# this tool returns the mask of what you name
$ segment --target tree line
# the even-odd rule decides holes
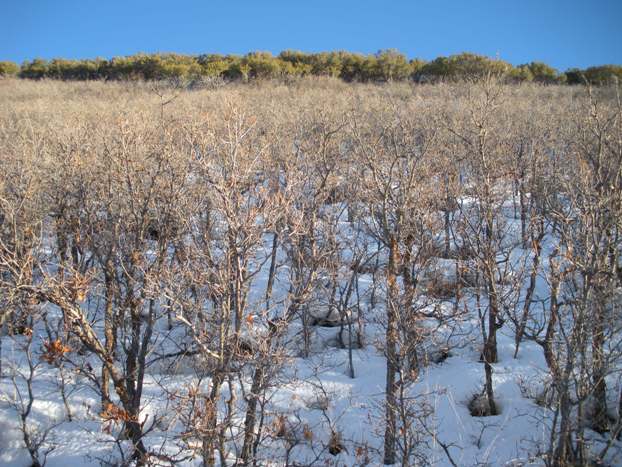
[[[20,65],[9,61],[0,61],[0,76],[14,76],[27,79],[90,80],[147,80],[219,78],[226,80],[248,81],[258,79],[274,79],[310,76],[325,76],[339,78],[348,82],[378,82],[399,81],[432,82],[471,79],[493,74],[502,75],[510,82],[533,82],[549,84],[581,84],[586,82],[601,85],[622,78],[622,66],[616,65],[595,66],[584,69],[574,68],[561,72],[544,63],[536,61],[515,66],[505,61],[471,53],[442,56],[428,62],[417,58],[410,60],[394,48],[367,55],[342,51],[311,53],[289,50],[283,51],[274,57],[270,52],[252,52],[243,56],[214,54],[188,55],[170,53],[140,54],[109,59],[100,58],[75,60],[59,58],[48,60],[36,58]]]

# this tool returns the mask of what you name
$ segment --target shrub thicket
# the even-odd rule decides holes
[[[49,61],[37,58],[23,63],[21,67],[11,62],[0,62],[0,76],[18,74],[20,78],[37,79],[46,78],[64,80],[147,80],[180,79],[196,80],[205,77],[216,77],[229,80],[242,80],[294,78],[311,75],[337,77],[349,82],[382,82],[411,80],[421,82],[455,81],[477,79],[490,74],[504,76],[508,82],[535,82],[547,84],[562,83],[575,84],[587,82],[600,85],[622,77],[622,66],[606,65],[591,67],[584,70],[572,69],[562,73],[542,62],[533,62],[515,67],[505,61],[471,53],[465,53],[439,57],[429,62],[418,59],[410,60],[394,48],[367,55],[342,51],[311,53],[287,50],[275,56],[268,52],[252,52],[242,56],[234,55],[204,54],[196,56],[169,53],[155,54],[139,54],[123,57],[71,60],[56,58]]]

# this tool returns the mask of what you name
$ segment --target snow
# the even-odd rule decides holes
[[[515,341],[511,326],[504,326],[498,336],[499,363],[493,364],[493,379],[500,415],[488,417],[472,417],[468,408],[469,401],[483,389],[484,372],[480,357],[482,341],[474,300],[467,295],[464,301],[470,312],[447,339],[450,344],[450,354],[443,362],[425,365],[409,392],[432,407],[430,444],[421,448],[432,465],[451,465],[439,443],[445,444],[457,465],[526,465],[549,441],[550,410],[537,404],[534,398],[546,385],[548,373],[540,346],[528,340],[522,343],[517,358],[513,358]],[[274,388],[270,390],[267,414],[284,416],[290,430],[297,432],[301,441],[291,450],[290,457],[300,464],[361,465],[364,455],[369,455],[371,465],[381,464],[386,360],[383,353],[382,303],[379,299],[376,308],[363,310],[364,330],[364,348],[352,350],[355,378],[349,378],[348,350],[335,347],[335,337],[340,328],[313,327],[310,354],[306,357],[292,350]],[[114,462],[120,455],[114,440],[119,428],[112,425],[110,434],[99,416],[100,404],[97,394],[81,377],[65,369],[73,421],[68,421],[58,387],[59,372],[48,364],[38,366],[34,385],[35,401],[28,422],[44,428],[59,423],[51,432],[47,445],[54,447],[46,460],[49,467],[92,465],[101,460]],[[156,427],[145,439],[154,451],[178,453],[180,425],[178,414],[168,395],[200,382],[205,387],[210,379],[197,374],[194,361],[182,361],[172,369],[162,359],[149,368],[145,383],[141,419],[147,426],[161,416]],[[6,466],[28,466],[30,460],[23,443],[17,414],[11,405],[19,393],[25,394],[25,380],[16,377],[15,386],[9,375],[28,371],[26,359],[20,349],[26,338],[2,336],[3,377],[0,381],[0,464]],[[270,460],[264,465],[282,465],[288,441],[274,437],[261,454]],[[439,258],[430,268],[448,281],[455,281],[455,261]],[[260,311],[267,280],[265,271],[257,277],[249,299]],[[340,433],[346,449],[336,456],[318,450],[319,445],[328,445],[332,431]],[[274,302],[286,299],[288,268],[279,267]],[[290,327],[289,337],[291,349],[299,348],[301,327],[296,320]],[[520,236],[520,225],[508,217],[508,236]],[[36,327],[33,348],[36,354],[44,337],[43,328]],[[158,343],[164,353],[177,339],[174,333]],[[366,291],[372,282],[370,274],[360,274],[359,288]],[[525,261],[526,251],[515,248],[513,262]],[[545,296],[543,278],[539,277],[535,296]],[[314,444],[299,436],[306,427],[312,433]],[[264,241],[264,255],[270,254],[271,238],[269,234]],[[179,465],[200,465],[200,458],[183,460]],[[376,244],[371,239],[365,249]],[[543,254],[543,268],[548,254]],[[127,446],[127,441],[120,441],[121,446]],[[434,302],[442,307],[449,304]]]

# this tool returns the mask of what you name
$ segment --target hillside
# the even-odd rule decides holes
[[[335,79],[310,77],[289,82],[228,83],[202,90],[170,82],[73,82],[0,79],[0,465],[44,465],[357,465],[620,465],[622,461],[622,333],[622,108],[616,88],[505,83],[491,77],[470,83],[348,83]]]

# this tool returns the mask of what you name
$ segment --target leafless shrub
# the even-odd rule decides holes
[[[55,324],[42,343],[46,363],[63,377],[64,365],[76,369],[101,398],[100,421],[118,441],[123,463],[173,463],[197,454],[207,466],[234,458],[242,465],[259,465],[273,445],[282,447],[286,465],[303,446],[317,460],[341,450],[366,466],[379,462],[379,451],[364,440],[354,442],[327,412],[329,400],[306,408],[324,413],[322,441],[301,411],[286,414],[273,410],[271,397],[297,353],[309,360],[318,325],[332,325],[343,356],[347,355],[347,376],[357,378],[354,354],[372,338],[367,327],[382,326],[384,335],[377,344],[386,357],[387,374],[382,421],[384,462],[421,462],[433,434],[430,407],[419,397],[423,366],[453,354],[452,340],[468,317],[476,319],[481,332],[484,391],[472,399],[472,412],[480,416],[497,414],[493,373],[505,355],[497,347],[498,330],[513,331],[515,359],[531,340],[542,348],[553,390],[541,401],[552,419],[550,445],[541,452],[550,465],[603,459],[615,450],[622,427],[622,409],[610,404],[619,391],[612,379],[620,363],[619,291],[621,286],[620,209],[620,101],[615,91],[507,85],[491,78],[477,83],[373,86],[318,78],[239,85],[220,83],[66,83],[3,80],[0,84],[0,172],[0,339],[24,339],[29,329]],[[146,382],[159,385],[180,417],[149,414],[143,395]],[[185,368],[197,382],[173,391],[156,367],[185,358]],[[155,433],[177,445],[174,456],[150,447],[145,438]],[[585,446],[589,427],[604,435],[599,453]],[[70,415],[71,391],[62,397]]]

